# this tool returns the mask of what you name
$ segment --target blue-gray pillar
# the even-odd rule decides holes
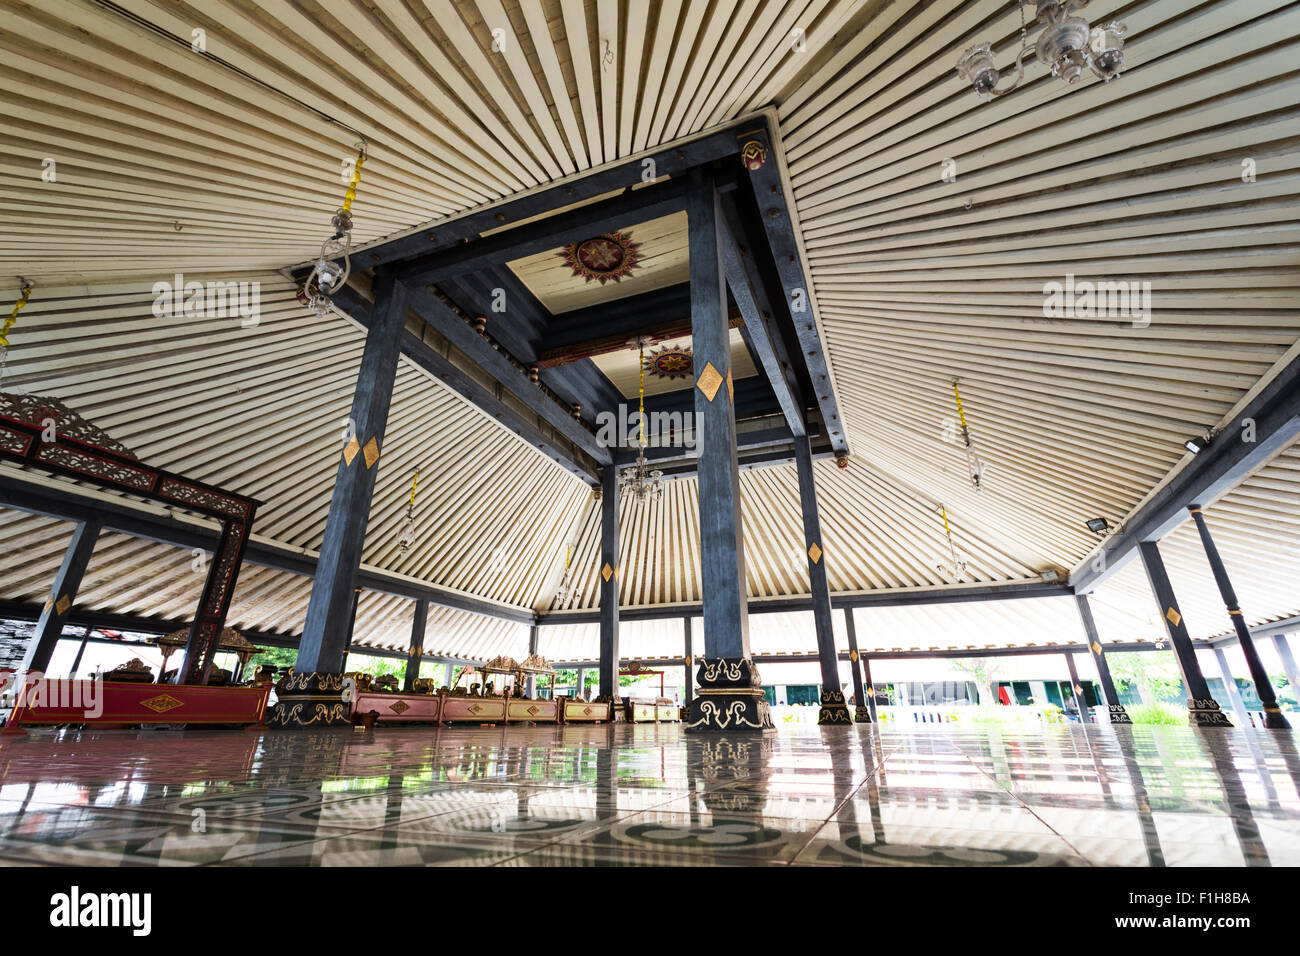
[[[1200,667],[1190,635],[1176,601],[1174,593],[1156,543],[1147,541],[1139,543],[1139,553],[1177,659],[1187,693],[1190,722],[1196,726],[1232,726],[1216,700],[1212,697]]]
[[[618,643],[619,633],[619,492],[617,470],[611,463],[601,473],[601,504],[602,526],[601,563],[599,572],[600,584],[600,628],[599,699],[614,700],[618,693],[619,651]]]
[[[539,640],[539,626],[535,623],[530,626],[528,651],[530,656],[534,655],[538,653]],[[528,698],[534,698],[536,693],[536,675],[530,673],[526,680],[526,684],[525,693]]]
[[[1214,577],[1234,628],[1249,671],[1263,708],[1264,726],[1271,729],[1289,729],[1290,724],[1282,714],[1269,677],[1262,663],[1237,599],[1225,566],[1210,533],[1199,505],[1193,505],[1188,509],[1195,523]]]
[[[428,603],[427,599],[417,599],[415,603],[411,639],[407,662],[405,669],[403,686],[406,693],[412,693],[414,682],[418,676],[423,652],[423,644],[427,621],[427,613]]]
[[[445,664],[445,684],[449,689],[452,685],[455,672],[455,665],[449,662]]]
[[[857,642],[854,609],[846,606],[844,613],[854,691],[854,722],[874,723],[874,716],[866,702],[860,665],[861,659]]]
[[[698,169],[692,172],[687,199],[695,414],[703,618],[705,647],[698,674],[699,694],[694,698],[685,730],[692,732],[759,732],[774,728],[750,651],[730,337],[720,231],[723,224],[712,174]]]
[[[585,699],[585,668],[579,666],[576,671],[576,676],[575,699]]]
[[[694,696],[693,665],[693,622],[690,616],[683,617],[684,625],[684,686],[683,705],[688,708],[691,706]]]
[[[358,572],[399,357],[399,345],[407,313],[408,289],[396,281],[388,270],[376,272],[370,325],[358,375],[350,417],[350,438],[342,450],[295,668],[300,674],[340,672],[346,645],[356,576]]]
[[[1230,705],[1236,711],[1240,721],[1245,725],[1253,725],[1253,721],[1250,717],[1228,662],[1226,656],[1221,648],[1215,647],[1214,653],[1219,666]]]
[[[1131,720],[1119,699],[1105,656],[1088,598],[1087,594],[1076,594],[1076,604],[1085,632],[1088,648],[1098,673],[1099,681],[1112,724],[1132,724]]]
[[[1071,692],[1077,707],[1080,723],[1089,723],[1090,713],[1085,692],[1080,681],[1072,653],[1068,652],[1064,655],[1067,666],[1067,670],[1070,680]]]
[[[352,620],[354,590],[361,557],[399,357],[399,346],[408,310],[408,290],[386,269],[379,269],[374,276],[371,316],[350,414],[349,438],[342,450],[293,677],[279,692],[280,703],[267,722],[274,727],[317,727],[349,724],[348,703],[343,700],[342,672]]]
[[[852,723],[841,685],[835,642],[824,545],[820,526],[813,459],[808,435],[793,435],[793,443],[805,540],[805,552],[808,562],[813,619],[822,681],[821,698],[818,725],[847,725]]]
[[[78,524],[66,549],[62,563],[51,587],[50,594],[39,618],[32,638],[27,646],[19,673],[45,672],[62,633],[96,544],[101,528],[100,522],[92,519]]]

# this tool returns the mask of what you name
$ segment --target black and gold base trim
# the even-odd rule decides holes
[[[271,729],[313,729],[350,726],[351,688],[342,674],[310,673],[298,673],[291,669],[276,687],[278,702],[269,712],[266,722]]]
[[[822,689],[818,721],[818,725],[850,725],[854,722],[850,716],[844,694],[838,690]]]
[[[1116,725],[1131,725],[1132,721],[1123,705],[1116,704],[1108,705],[1110,722]]]
[[[770,708],[761,688],[761,679],[752,661],[747,659],[706,658],[700,660],[696,677],[697,687],[684,730],[688,733],[761,733],[775,730],[770,713]]]
[[[1282,714],[1280,708],[1273,706],[1265,706],[1263,714],[1264,727],[1268,729],[1290,729],[1291,725],[1288,721]]]
[[[1233,726],[1221,709],[1218,703],[1212,698],[1199,699],[1195,698],[1188,698],[1189,725],[1199,727],[1229,727]]]
[[[854,709],[853,719],[855,723],[872,723],[869,707],[858,705]]]

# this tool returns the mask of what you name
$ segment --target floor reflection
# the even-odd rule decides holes
[[[525,728],[381,728],[363,733],[125,732],[38,732],[0,745],[0,858],[8,862],[115,866],[294,865],[629,865],[1268,866],[1300,864],[1300,801],[1296,735],[1245,728],[1215,730],[1163,727],[1064,726],[1031,733],[993,727],[809,728],[756,737],[688,736],[676,724]]]

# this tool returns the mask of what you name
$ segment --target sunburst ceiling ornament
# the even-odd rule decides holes
[[[639,243],[633,242],[629,232],[612,232],[566,246],[559,255],[572,270],[573,275],[582,275],[587,282],[595,280],[603,284],[610,280],[619,281],[630,274],[640,263]]]
[[[693,376],[693,353],[691,346],[663,346],[651,351],[646,361],[646,371],[659,378],[671,380]]]

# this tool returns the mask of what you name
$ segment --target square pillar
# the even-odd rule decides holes
[[[1104,649],[1100,641],[1087,594],[1076,594],[1076,604],[1085,633],[1088,648],[1098,672],[1099,680],[1112,724],[1132,724],[1131,720],[1119,699],[1104,653]]]
[[[413,684],[418,675],[423,649],[424,635],[426,630],[428,601],[424,599],[418,599],[415,605],[410,646],[404,676],[403,687],[405,692],[410,694],[413,690]]]
[[[19,669],[19,674],[38,673],[44,674],[63,631],[100,533],[101,525],[97,520],[88,520],[77,525],[65,552],[61,566],[51,586],[50,593],[36,626],[35,632],[25,651],[24,657]]]
[[[351,624],[354,591],[383,443],[408,308],[408,290],[385,268],[376,272],[371,317],[350,413],[349,438],[341,452],[327,520],[293,676],[279,693],[281,702],[267,723],[275,727],[348,725],[348,706],[342,699],[342,671]]]
[[[1179,665],[1188,695],[1189,718],[1192,725],[1228,727],[1232,726],[1216,700],[1212,697],[1202,672],[1184,619],[1179,609],[1156,542],[1139,542],[1139,552]]]
[[[865,696],[862,676],[859,665],[861,660],[857,642],[854,609],[846,606],[844,613],[849,650],[854,691],[854,722],[875,723],[875,716],[872,708],[867,705]]]
[[[702,594],[705,650],[699,664],[697,696],[693,700],[685,730],[692,732],[760,732],[774,727],[750,653],[731,351],[721,239],[722,220],[717,193],[711,175],[699,169],[692,172],[687,196],[692,332],[695,383],[694,404],[698,454],[697,460]]]
[[[607,700],[613,703],[618,693],[619,651],[619,490],[616,469],[612,463],[601,472],[601,501],[602,533],[600,577],[600,647],[598,700]]]

